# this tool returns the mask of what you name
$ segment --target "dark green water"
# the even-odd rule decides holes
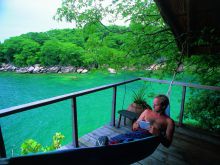
[[[135,78],[139,76],[143,76],[143,73],[139,73],[135,72],[112,74],[100,72],[93,72],[86,74],[26,74],[6,73],[0,72],[0,109],[6,108],[52,97],[103,85],[105,85]],[[5,144],[8,156],[14,155],[15,156],[20,154],[20,145],[27,139],[33,138],[44,146],[49,145],[55,132],[61,132],[65,137],[64,144],[69,144],[72,140],[72,125],[71,100],[67,100],[61,102],[9,116],[0,119]],[[112,98],[112,89],[106,90],[79,97],[77,98],[78,116],[78,125],[79,137],[109,122],[111,118]],[[145,83],[143,81],[139,81],[118,87],[117,94],[117,110],[128,107],[131,102],[132,91],[137,89]],[[181,91],[181,87],[174,87],[172,88],[171,103],[171,115],[176,121],[178,117],[180,107]],[[166,94],[169,85],[164,85],[149,83],[147,83],[147,94],[154,96],[161,93]],[[148,97],[147,100],[150,105],[152,104],[152,98]]]

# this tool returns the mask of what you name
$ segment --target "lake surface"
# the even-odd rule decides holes
[[[0,72],[0,109],[2,109],[53,97],[95,87],[123,81],[141,76],[145,76],[143,72],[128,72],[113,74],[105,72],[91,72],[87,74],[21,74]],[[63,144],[69,144],[72,140],[72,123],[71,100],[68,100],[23,112],[5,117],[0,119],[4,140],[7,152],[7,156],[15,156],[20,155],[20,145],[27,139],[33,139],[45,146],[49,146],[52,141],[52,136],[57,132],[61,132],[65,137]],[[77,99],[78,129],[79,137],[105,124],[110,122],[111,118],[112,100],[112,89],[108,89],[106,90],[79,97]],[[158,94],[166,94],[169,86],[165,84],[145,83],[143,81],[140,81],[120,86],[117,90],[117,110],[126,109],[132,101],[132,91],[139,89],[143,85],[147,85],[146,93],[147,91],[147,102],[151,105],[154,96]],[[176,120],[178,119],[181,96],[181,87],[172,86],[171,103],[171,116]]]

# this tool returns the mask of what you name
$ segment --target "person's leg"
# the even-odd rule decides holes
[[[107,136],[103,136],[99,137],[97,141],[96,142],[96,146],[100,146],[116,144],[120,143],[127,142],[143,138],[147,137],[152,135],[152,134],[145,130],[138,130],[136,131],[135,131],[123,134],[120,134],[109,139],[108,138]]]
[[[145,130],[136,130],[138,131],[133,131],[125,134],[121,134],[116,136],[109,139],[109,144],[116,144],[126,142],[132,141],[138,139],[144,138],[152,135],[152,134]]]
[[[109,139],[109,144],[116,144],[121,143],[127,138],[126,134],[120,134],[118,135],[113,137]]]

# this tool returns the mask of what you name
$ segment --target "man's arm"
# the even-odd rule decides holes
[[[173,120],[169,118],[167,121],[168,124],[167,125],[166,133],[165,136],[161,135],[161,142],[164,146],[168,148],[171,144],[172,142],[174,132],[175,128],[175,125]]]
[[[135,131],[139,128],[139,123],[138,122],[145,119],[145,116],[147,112],[147,110],[146,110],[143,112],[142,113],[137,120],[137,121],[133,123],[133,125],[132,130]]]

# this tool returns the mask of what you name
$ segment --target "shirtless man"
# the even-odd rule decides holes
[[[169,99],[164,95],[160,95],[156,96],[153,102],[153,107],[154,111],[147,109],[143,112],[142,113],[138,119],[133,125],[132,129],[133,131],[129,133],[123,134],[118,135],[109,139],[108,138],[107,136],[101,136],[97,141],[97,146],[114,144],[126,142],[136,140],[134,139],[139,139],[150,136],[155,135],[161,136],[160,137],[161,142],[165,147],[169,147],[171,145],[175,126],[174,125],[174,121],[166,115],[165,116],[165,111],[167,107],[169,104]],[[150,122],[150,126],[146,129],[140,128],[140,124],[138,123],[141,121],[145,122],[143,123]]]
[[[154,135],[159,135],[161,138],[161,142],[165,147],[169,147],[171,145],[174,131],[175,126],[173,120],[165,114],[165,111],[169,103],[169,99],[164,95],[160,95],[156,96],[153,102],[153,108],[154,110],[147,109],[143,112],[142,113],[138,119],[133,125],[133,131],[135,131],[139,129],[139,121],[149,121],[150,123],[149,132]]]

